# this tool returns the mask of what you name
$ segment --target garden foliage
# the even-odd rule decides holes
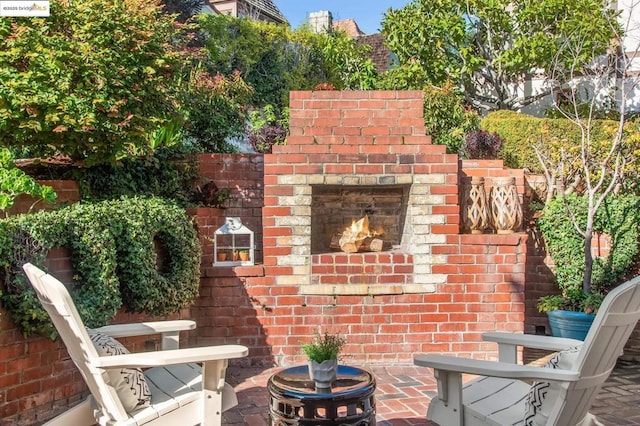
[[[41,307],[21,270],[23,263],[30,262],[42,268],[48,252],[55,247],[68,248],[75,276],[71,292],[82,319],[88,327],[105,326],[122,306],[127,310],[155,315],[166,315],[189,306],[198,294],[200,273],[201,251],[197,234],[192,222],[181,208],[171,202],[157,198],[125,198],[95,203],[82,202],[54,211],[42,211],[34,214],[13,216],[0,222],[0,274],[4,282],[3,306],[26,336],[37,333],[55,338],[55,331],[46,313]],[[156,244],[165,256],[157,257]]]
[[[171,199],[182,205],[188,205],[192,202],[194,195],[194,187],[193,183],[198,177],[197,162],[190,156],[181,161],[170,158],[172,151],[158,150],[155,155],[136,158],[128,158],[115,163],[97,165],[90,167],[74,170],[74,177],[78,182],[82,199],[94,201],[134,196],[157,197]]]
[[[293,31],[286,26],[254,20],[247,17],[236,18],[224,15],[204,14],[199,17],[199,21],[208,54],[210,72],[227,76],[237,71],[254,91],[249,105],[258,108],[271,104],[279,114],[289,103],[289,91],[294,90],[310,90],[322,83],[329,83],[337,89],[369,89],[374,87],[376,72],[370,59],[366,58],[367,47],[358,45],[355,41],[342,32],[334,32],[327,34],[316,34],[304,26]]]
[[[45,185],[41,185],[34,179],[26,174],[15,165],[11,152],[5,148],[0,148],[0,210],[6,214],[13,205],[17,197],[21,194],[25,194],[43,200],[48,203],[54,202],[57,196],[51,187]]]
[[[555,309],[578,310],[593,310],[598,307],[593,305],[582,288],[583,273],[585,268],[584,237],[579,234],[567,212],[567,207],[562,197],[558,197],[544,207],[543,215],[538,222],[547,249],[553,261],[556,281],[564,298],[546,299],[540,307],[545,310]],[[610,254],[606,257],[595,257],[591,281],[592,293],[596,295],[606,293],[626,275],[635,263],[639,250],[638,238],[640,237],[640,197],[633,195],[610,195],[597,212],[595,220],[595,230],[604,238],[610,238]],[[586,197],[573,194],[566,197],[566,201],[575,215],[580,227],[583,228],[586,220],[587,202]],[[562,306],[552,306],[554,301]]]
[[[248,139],[256,152],[263,153],[271,153],[273,145],[280,145],[284,144],[288,131],[289,111],[287,107],[280,118],[275,113],[273,106],[267,104],[264,108],[252,111],[249,115],[249,120]]]
[[[181,43],[185,35],[171,16],[160,13],[161,6],[157,1],[129,0],[114,3],[106,0],[88,0],[73,2],[51,2],[51,16],[44,18],[7,18],[0,20],[0,145],[26,147],[32,156],[44,156],[57,152],[92,163],[106,162],[139,152],[148,152],[147,135],[160,125],[179,114],[175,98],[177,78],[182,66]]]
[[[463,94],[455,87],[451,81],[447,81],[442,87],[428,86],[424,87],[424,117],[426,133],[432,137],[432,143],[447,146],[447,152],[458,154],[464,145],[466,133],[478,129],[480,118],[476,111],[469,107],[464,100]]]
[[[226,153],[235,152],[236,148],[229,143],[229,139],[236,138],[244,134],[247,109],[255,90],[244,81],[239,72],[234,72],[227,76],[218,73],[213,75],[205,71],[205,66],[201,64],[191,70],[188,77],[187,84],[183,86],[180,96],[181,104],[181,110],[184,114],[184,133],[185,137],[183,151],[190,152],[205,152]]]
[[[573,123],[567,119],[539,118],[515,112],[503,110],[487,114],[481,121],[480,127],[491,133],[498,133],[505,141],[500,156],[505,161],[505,165],[516,168],[525,168],[534,172],[540,172],[541,168],[533,147],[539,145],[556,163],[561,161],[563,152],[569,159],[566,175],[570,174],[569,169],[578,167],[569,157],[575,157],[581,145],[581,133],[579,128]],[[591,120],[591,128],[590,137],[592,150],[603,149],[607,146],[618,123],[611,120]],[[636,123],[628,122],[625,128],[631,151],[637,151],[640,147]],[[636,167],[629,163],[630,167]]]
[[[421,88],[426,83],[438,86],[450,79],[458,86],[463,87],[466,98],[477,108],[498,109],[516,109],[539,99],[542,95],[534,94],[524,97],[514,89],[535,70],[550,71],[550,67],[576,65],[570,49],[562,49],[564,43],[579,40],[585,44],[585,51],[590,54],[578,57],[578,66],[591,63],[593,56],[606,52],[617,30],[616,12],[605,6],[601,0],[544,0],[538,1],[516,0],[474,0],[463,2],[452,0],[413,0],[401,8],[388,10],[382,22],[382,31],[387,45],[398,58],[398,70],[394,74],[417,77]]]
[[[466,134],[464,147],[461,150],[461,154],[463,158],[478,159],[497,159],[500,151],[504,143],[504,139],[500,137],[496,132],[492,133],[482,130],[474,130]]]

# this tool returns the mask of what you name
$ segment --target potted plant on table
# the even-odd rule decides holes
[[[332,382],[336,380],[337,372],[338,360],[342,349],[346,343],[346,339],[338,334],[331,334],[325,330],[325,333],[316,332],[311,342],[306,343],[302,343],[301,348],[309,360],[309,372],[310,378],[315,382],[317,390],[327,390],[331,388]]]

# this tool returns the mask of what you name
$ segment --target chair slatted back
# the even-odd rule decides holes
[[[89,337],[72,299],[66,288],[59,280],[27,262],[23,268],[33,287],[40,302],[49,315],[55,327],[63,341],[71,358],[83,377],[93,397],[102,410],[102,414],[113,420],[121,421],[126,420],[128,416],[113,387],[109,385],[108,377],[105,370],[94,366],[92,361],[99,356]]]
[[[617,287],[608,294],[599,310],[586,338],[576,362],[576,369],[580,372],[581,380],[568,385],[567,392],[563,407],[559,408],[554,424],[561,425],[577,424],[584,418],[595,399],[603,384],[608,378],[624,348],[625,344],[640,318],[640,276],[639,276]]]

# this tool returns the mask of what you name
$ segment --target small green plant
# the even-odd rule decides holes
[[[604,294],[600,291],[587,293],[580,288],[576,289],[570,289],[561,295],[552,295],[544,296],[539,299],[537,307],[540,312],[549,312],[557,310],[562,310],[578,312],[583,312],[589,314],[596,313],[604,298]]]
[[[340,352],[346,343],[346,339],[338,334],[331,334],[325,330],[325,333],[316,332],[312,341],[301,345],[301,348],[309,360],[320,363],[326,360],[339,359]]]

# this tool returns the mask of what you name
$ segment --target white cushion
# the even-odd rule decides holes
[[[554,403],[557,401],[566,384],[559,382],[544,382],[534,382],[527,397],[524,420],[525,426],[538,426],[546,425]],[[579,354],[581,346],[577,346],[558,352],[543,367],[548,368],[572,370]]]
[[[109,378],[110,384],[115,390],[125,410],[131,412],[149,406],[151,401],[151,393],[141,368],[115,368],[106,370]],[[113,338],[107,335],[89,330],[87,330],[90,338],[100,356],[107,356],[127,354],[130,352],[123,345]]]

